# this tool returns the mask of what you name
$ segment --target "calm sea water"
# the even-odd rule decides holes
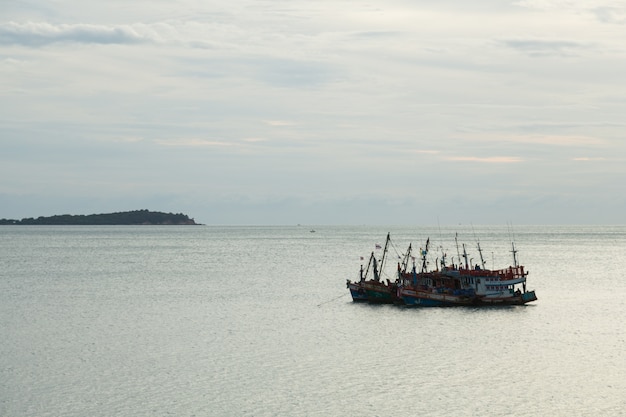
[[[316,227],[312,234],[309,227],[54,227],[4,226],[0,232],[0,416],[280,416],[598,416],[626,415],[626,243],[626,226],[517,226],[512,235],[508,227]],[[475,264],[479,258],[474,244],[479,238],[489,267],[511,265],[510,241],[515,238],[521,263],[530,271],[529,288],[536,290],[539,300],[531,305],[499,308],[441,308],[419,309],[352,304],[344,281],[357,278],[361,255],[366,259],[376,243],[383,243],[388,231],[393,239],[389,276],[398,256],[411,242],[418,247],[429,237],[434,248],[441,244],[450,255],[455,254],[454,233],[466,244]]]

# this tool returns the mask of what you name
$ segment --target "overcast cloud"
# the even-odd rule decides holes
[[[59,214],[85,214],[138,209],[183,212],[207,224],[330,224],[539,223],[623,223],[625,211],[626,149],[626,1],[422,1],[355,2],[351,1],[114,1],[102,2],[6,0],[0,7],[0,219]]]

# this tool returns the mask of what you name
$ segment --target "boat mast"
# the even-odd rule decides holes
[[[463,244],[463,257],[465,260],[465,265],[466,269],[469,269],[468,260],[468,256],[466,250],[465,244]]]
[[[483,257],[482,250],[480,246],[480,242],[478,241],[477,240],[477,245],[480,256],[482,268],[483,270],[487,269],[485,267],[485,262]]]
[[[474,235],[475,240],[476,238],[477,245],[477,249],[478,249],[481,261],[481,265],[483,270],[487,268],[485,268],[485,263],[480,245],[479,239],[477,237],[472,223],[472,228]]]
[[[512,251],[514,263],[514,267],[516,267],[517,269],[518,263],[517,258],[516,253],[517,255],[517,250],[515,248],[514,242],[512,242]]]
[[[378,281],[380,280],[380,276],[379,271],[377,267],[377,262],[375,257],[372,258],[373,262],[373,268],[374,278],[377,282]]]
[[[443,246],[440,246],[442,255],[441,258],[441,263],[440,263],[442,271],[446,270],[447,268],[447,255],[444,250]]]
[[[457,252],[457,257],[459,264],[459,268],[460,266],[461,260],[460,251],[459,253],[458,237],[458,233],[459,232],[455,233],[455,241]]]
[[[426,242],[426,246],[424,250],[421,251],[422,259],[422,264],[421,273],[426,272],[427,268],[427,262],[426,257],[428,253],[429,247],[429,237]]]
[[[516,253],[517,255],[517,250],[515,249],[514,240],[514,236],[512,230],[512,224],[509,224],[509,234],[511,239],[512,251],[511,251],[513,255],[514,267],[516,267],[517,269],[518,263],[517,258]]]
[[[407,252],[404,257],[401,264],[401,271],[405,274],[409,263],[410,255],[412,251],[412,246],[410,243],[409,246],[407,250]]]
[[[372,252],[370,258],[364,275],[362,275],[363,279],[361,280],[365,280],[366,279],[369,272],[370,267],[372,264],[373,260],[375,260],[374,253],[375,252]]]
[[[390,233],[388,233],[385,245],[383,252],[382,259],[381,257],[379,272],[381,272],[383,271],[384,263],[390,240]]]

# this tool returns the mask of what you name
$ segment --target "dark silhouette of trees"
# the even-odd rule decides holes
[[[72,215],[68,214],[34,218],[25,218],[21,220],[4,219],[0,219],[0,225],[196,225],[194,219],[190,218],[186,215],[181,213],[173,214],[174,213],[155,212],[144,209],[142,210],[102,214],[80,215]]]

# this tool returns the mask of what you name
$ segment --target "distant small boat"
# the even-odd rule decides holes
[[[316,232],[313,228],[312,230],[311,228],[310,233],[315,233]]]

